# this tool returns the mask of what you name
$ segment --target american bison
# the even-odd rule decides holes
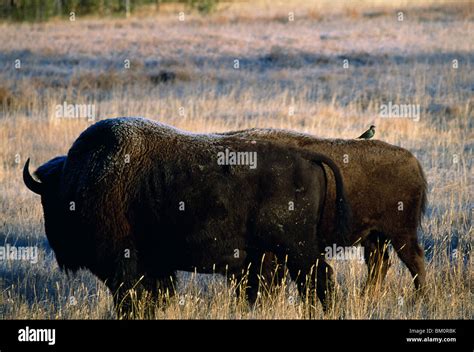
[[[276,129],[249,129],[225,133],[221,135],[239,137],[244,140],[253,139],[270,141],[293,147],[298,147],[324,154],[334,160],[344,177],[347,196],[353,214],[351,232],[344,243],[337,234],[331,221],[334,216],[335,188],[332,176],[328,173],[328,186],[327,203],[323,212],[321,225],[318,232],[326,246],[335,243],[342,245],[362,244],[368,269],[366,289],[382,282],[390,265],[387,245],[391,243],[399,257],[408,268],[414,279],[415,288],[421,290],[425,283],[424,254],[417,241],[417,231],[427,203],[427,183],[421,166],[417,159],[407,150],[381,141],[326,139],[317,138],[308,134]],[[266,261],[275,260],[270,253],[266,253]]]
[[[100,121],[87,129],[76,140],[66,156],[58,156],[36,169],[37,182],[29,173],[29,160],[25,165],[23,175],[26,186],[41,197],[44,213],[46,234],[60,267],[69,271],[87,268],[105,283],[114,295],[116,308],[124,307],[127,313],[131,308],[129,296],[131,287],[140,292],[150,292],[157,298],[159,291],[172,293],[175,272],[179,270],[205,273],[220,272],[239,277],[249,267],[249,299],[255,299],[258,282],[258,265],[265,252],[288,257],[287,263],[291,276],[298,281],[301,293],[316,291],[318,298],[325,304],[327,264],[321,255],[319,230],[320,216],[327,206],[326,174],[322,162],[330,168],[336,183],[331,207],[334,233],[342,238],[348,234],[350,214],[340,171],[331,159],[318,153],[280,146],[272,142],[247,140],[237,137],[212,134],[193,134],[142,118],[119,118]],[[325,213],[325,221],[330,222],[329,215]]]

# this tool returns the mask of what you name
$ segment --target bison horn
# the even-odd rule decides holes
[[[43,192],[43,185],[42,183],[37,181],[30,175],[29,170],[29,164],[30,160],[29,157],[25,164],[23,171],[23,178],[24,182],[28,189],[37,194],[42,194]]]

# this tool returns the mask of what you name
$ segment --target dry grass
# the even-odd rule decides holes
[[[412,300],[413,286],[408,271],[392,253],[393,264],[384,285],[370,295],[360,295],[367,268],[358,262],[331,262],[338,280],[332,312],[324,316],[319,304],[314,312],[316,318],[373,319],[468,319],[473,317],[472,217],[473,189],[472,151],[474,146],[472,85],[474,81],[472,35],[474,28],[472,4],[430,0],[385,2],[377,0],[354,2],[313,3],[305,1],[244,3],[227,3],[211,18],[190,14],[184,22],[177,21],[175,8],[162,9],[160,15],[147,13],[128,20],[83,19],[73,23],[57,21],[41,24],[0,24],[0,243],[39,245],[42,257],[38,264],[0,262],[0,317],[5,319],[24,318],[94,319],[113,318],[111,296],[96,278],[85,271],[69,279],[59,271],[45,237],[40,201],[21,182],[21,167],[28,156],[36,166],[57,155],[65,154],[77,135],[91,123],[84,119],[64,120],[54,117],[55,106],[64,102],[94,104],[97,118],[121,116],[145,116],[193,131],[221,131],[258,126],[296,129],[324,137],[353,138],[373,122],[377,127],[377,138],[406,148],[416,154],[423,166],[429,181],[429,208],[419,237],[426,251],[428,278],[428,297],[423,301]],[[306,318],[303,304],[297,297],[294,286],[276,288],[269,299],[261,299],[253,310],[234,296],[232,286],[217,276],[180,274],[179,295],[170,299],[167,307],[153,312],[155,318],[287,318]],[[420,104],[422,112],[420,121],[380,118],[379,105],[386,102]],[[398,10],[406,12],[406,21],[399,23],[395,17]],[[294,10],[296,20],[288,23],[287,15]],[[349,59],[350,69],[342,69],[343,58]],[[233,69],[234,59],[240,59],[240,70]],[[21,69],[15,70],[12,63],[21,59]],[[130,69],[123,68],[126,58],[132,63]],[[459,60],[459,69],[452,68],[453,59]],[[163,79],[163,73],[173,74],[174,79]],[[296,114],[287,114],[292,106]]]

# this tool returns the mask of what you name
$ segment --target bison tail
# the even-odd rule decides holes
[[[419,170],[420,176],[422,180],[421,201],[420,209],[419,213],[418,226],[421,227],[421,221],[424,214],[426,213],[428,205],[427,192],[428,194],[428,185],[426,177],[419,161],[417,159],[417,163]]]
[[[335,177],[336,189],[336,214],[335,225],[339,238],[340,243],[347,244],[351,229],[352,218],[352,214],[345,190],[343,178],[339,168],[333,160],[323,154],[315,153],[308,153],[307,158],[314,162],[326,164],[332,171]]]

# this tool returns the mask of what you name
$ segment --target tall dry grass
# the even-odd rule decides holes
[[[337,280],[333,309],[326,315],[317,304],[312,317],[324,319],[470,319],[473,315],[472,218],[473,188],[472,151],[474,146],[472,85],[474,81],[473,44],[469,39],[474,30],[472,5],[468,3],[424,0],[415,2],[366,0],[355,2],[331,2],[331,8],[324,2],[289,2],[229,3],[209,18],[190,14],[184,23],[177,21],[175,8],[126,20],[80,19],[74,23],[57,21],[41,24],[0,24],[0,244],[38,245],[42,258],[36,265],[25,262],[0,262],[0,317],[6,319],[24,318],[87,319],[114,318],[111,296],[103,284],[85,270],[70,278],[59,271],[45,236],[40,201],[22,183],[21,170],[26,158],[32,157],[33,167],[66,152],[78,134],[90,124],[86,119],[57,119],[54,106],[65,102],[94,104],[98,119],[120,116],[143,116],[196,132],[223,131],[252,127],[287,128],[311,133],[321,137],[355,138],[372,123],[378,126],[376,138],[407,148],[419,158],[429,181],[429,207],[419,236],[426,253],[428,294],[425,300],[414,300],[412,280],[407,270],[394,254],[386,282],[369,295],[360,292],[367,274],[363,263],[331,261]],[[177,296],[168,299],[167,307],[153,309],[153,318],[296,319],[308,317],[292,283],[275,288],[270,297],[262,296],[253,309],[234,295],[235,286],[219,276],[195,275],[181,273]],[[380,118],[379,106],[386,102],[420,104],[422,111],[420,120]],[[406,12],[406,20],[400,24],[395,17],[398,10]],[[297,19],[291,23],[286,20],[289,11],[294,11]],[[342,69],[343,58],[349,59],[350,69]],[[14,69],[15,59],[21,60],[21,69]],[[239,59],[240,69],[233,69],[234,59]],[[126,58],[132,63],[130,69],[123,68]],[[453,59],[459,60],[459,68],[453,68]]]

